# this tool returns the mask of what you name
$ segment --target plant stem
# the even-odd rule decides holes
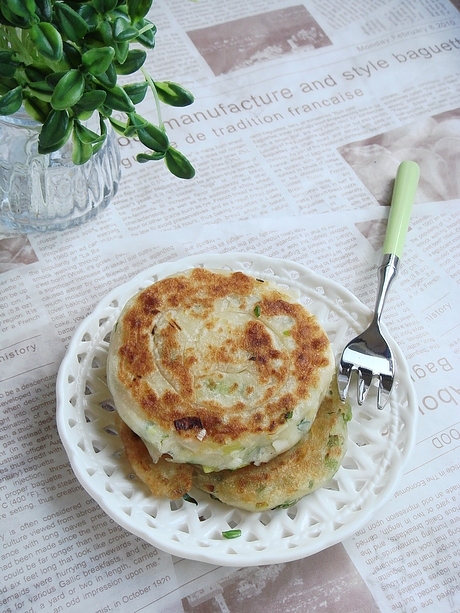
[[[154,82],[150,76],[144,68],[141,68],[141,72],[142,72],[152,92],[155,102],[158,119],[160,129],[164,131],[165,130],[161,112],[160,102],[156,88]]]
[[[0,50],[12,51],[16,53],[22,63],[26,65],[29,65],[41,60],[40,56],[37,53],[34,43],[30,40],[29,33],[27,29],[16,28],[8,26],[0,26]],[[56,71],[63,69],[60,63],[47,60],[46,63],[52,70]]]
[[[151,23],[144,26],[144,27],[139,30],[139,35],[141,35],[147,31],[148,31],[154,28],[154,25],[155,24]]]

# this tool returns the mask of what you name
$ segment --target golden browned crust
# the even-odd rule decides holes
[[[165,458],[161,458],[155,464],[141,439],[118,417],[116,426],[128,460],[135,473],[150,489],[154,496],[161,498],[177,499],[185,495],[192,487],[193,466],[189,465],[169,462]]]
[[[147,484],[155,496],[160,497],[178,498],[191,490],[193,478],[193,485],[223,502],[236,507],[255,512],[274,508],[291,506],[299,499],[315,491],[327,483],[333,476],[340,466],[347,449],[347,423],[351,417],[350,405],[341,403],[335,384],[323,400],[312,427],[305,437],[291,449],[260,466],[250,465],[234,471],[226,470],[206,474],[199,466],[167,462],[167,458],[160,458],[157,464],[153,462],[142,440],[122,423],[119,428],[126,455],[138,477]]]
[[[300,305],[269,284],[239,272],[224,274],[196,267],[189,272],[160,280],[137,295],[118,322],[116,355],[112,355],[111,374],[109,382],[115,401],[128,394],[134,410],[147,422],[152,422],[166,435],[178,438],[185,443],[195,443],[198,434],[206,437],[205,443],[216,448],[244,440],[246,435],[272,435],[285,426],[299,403],[308,399],[311,391],[319,386],[319,372],[331,366],[331,358],[329,340],[315,318]],[[225,404],[212,390],[218,388],[224,378],[222,372],[238,372],[238,368],[250,373],[249,382],[229,401],[239,384],[235,381],[225,394]],[[182,312],[196,325],[198,350],[184,335],[179,316]],[[232,303],[230,310],[237,325],[228,317],[228,311],[223,310],[223,324],[215,316],[216,304],[227,306],[228,298]],[[272,324],[276,321],[290,322],[285,338],[273,331]],[[168,384],[163,386],[152,385],[152,377],[159,373]],[[316,412],[321,398],[319,396],[311,416]],[[254,296],[258,297],[256,307],[250,302]],[[193,337],[193,330],[187,330],[188,338]]]
[[[260,466],[250,465],[235,471],[226,470],[207,474],[197,466],[192,480],[195,486],[227,504],[251,511],[257,511],[290,506],[299,499],[315,491],[327,483],[340,467],[347,448],[347,422],[351,416],[350,405],[341,403],[335,385],[322,402],[311,428],[305,437],[291,449]]]

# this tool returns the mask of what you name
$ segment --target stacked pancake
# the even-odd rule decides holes
[[[175,498],[185,495],[194,486],[231,505],[253,511],[288,505],[326,483],[339,467],[346,449],[349,408],[341,403],[331,384],[335,360],[328,338],[316,319],[291,294],[269,282],[242,273],[195,268],[161,280],[141,291],[126,304],[111,335],[108,359],[108,383],[120,419],[119,429],[127,457],[139,478],[147,484],[155,496]]]

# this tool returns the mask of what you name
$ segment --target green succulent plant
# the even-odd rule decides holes
[[[164,159],[167,167],[173,174],[181,178],[192,178],[195,172],[189,160],[170,144],[161,116],[161,103],[181,107],[193,103],[193,94],[176,83],[168,81],[154,81],[143,66],[147,55],[146,49],[154,49],[156,26],[146,18],[153,0],[75,0],[68,2],[56,0],[0,0],[0,115],[11,115],[23,107],[32,118],[41,123],[38,145],[40,153],[47,154],[60,149],[71,137],[74,164],[83,164],[102,146],[107,134],[107,121],[118,133],[128,137],[137,137],[148,151],[137,155],[138,162]],[[137,105],[143,101],[149,91],[153,96],[158,118],[158,125],[153,124],[136,112]],[[95,113],[99,114],[99,133],[89,129],[85,123]],[[120,86],[118,76],[140,74],[139,80]],[[123,121],[114,116],[114,111],[122,113]]]

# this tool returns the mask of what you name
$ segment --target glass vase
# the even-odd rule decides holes
[[[38,139],[41,125],[30,118],[24,110],[13,115],[0,117],[0,224],[24,232],[62,230],[79,225],[94,217],[107,206],[117,190],[121,172],[119,146],[114,132],[110,127],[105,142],[99,151],[83,165],[75,165],[72,161],[72,138],[60,150],[46,155],[38,153]]]

